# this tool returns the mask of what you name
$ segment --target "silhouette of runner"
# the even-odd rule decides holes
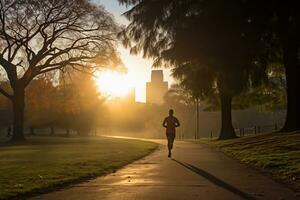
[[[180,126],[180,124],[177,118],[173,116],[174,114],[174,112],[171,108],[169,111],[169,116],[165,118],[162,125],[166,128],[166,134],[168,142],[168,151],[169,149],[168,157],[171,157],[171,151],[173,147],[173,143],[175,138],[176,128]]]

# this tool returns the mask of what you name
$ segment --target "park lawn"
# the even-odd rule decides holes
[[[61,138],[57,137],[53,138],[48,137],[46,138],[31,138],[24,144],[8,146],[0,146],[0,199],[2,199],[48,191],[55,188],[90,178],[110,172],[144,156],[156,149],[158,145],[151,142],[135,140],[102,137],[88,138]]]
[[[262,171],[272,175],[275,179],[288,184],[296,190],[300,191],[300,133],[293,134],[281,133],[275,133],[271,134],[265,134],[257,136],[250,136],[236,139],[221,141],[217,140],[213,140],[205,139],[199,141],[201,142],[217,148],[224,152],[226,154],[239,160],[244,163],[248,164]]]

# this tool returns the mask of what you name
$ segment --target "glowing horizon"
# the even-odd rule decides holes
[[[123,97],[129,94],[130,90],[131,87],[132,89],[132,86],[130,82],[129,77],[125,74],[114,71],[109,70],[105,70],[98,73],[96,80],[96,83],[99,90],[105,97],[112,98],[119,97]]]
[[[150,59],[146,59],[141,56],[143,55],[132,55],[129,50],[124,48],[120,45],[118,49],[120,53],[120,56],[124,64],[127,69],[127,74],[131,87],[135,89],[136,99],[137,102],[146,102],[146,82],[150,81],[152,67],[153,61]],[[106,10],[112,13],[117,23],[124,25],[128,24],[128,20],[121,15],[129,9],[124,6],[120,5],[117,0],[94,0],[95,3],[99,4],[104,6]],[[174,81],[170,75],[170,71],[166,69],[163,69],[165,81],[168,81],[170,86]]]

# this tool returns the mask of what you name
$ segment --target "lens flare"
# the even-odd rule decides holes
[[[129,94],[131,88],[130,81],[127,75],[125,74],[120,73],[112,71],[102,71],[98,73],[96,80],[97,86],[102,94],[111,98],[114,98],[123,97]]]

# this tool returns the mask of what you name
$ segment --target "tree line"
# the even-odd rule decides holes
[[[58,129],[63,129],[67,135],[72,130],[76,131],[78,135],[86,135],[90,133],[104,121],[104,117],[107,113],[104,104],[105,99],[100,94],[94,80],[90,75],[79,72],[72,72],[70,76],[60,78],[60,84],[54,85],[51,78],[45,77],[44,76],[34,80],[32,82],[26,89],[25,102],[25,109],[24,114],[25,118],[24,122],[29,134],[36,134],[35,130],[47,128],[50,134],[56,134]],[[8,99],[2,96],[0,99],[1,114],[11,113],[11,104]],[[2,120],[1,127],[9,127],[12,123],[8,115],[6,120]],[[9,88],[9,83],[5,82],[2,82],[0,87],[5,88]]]

